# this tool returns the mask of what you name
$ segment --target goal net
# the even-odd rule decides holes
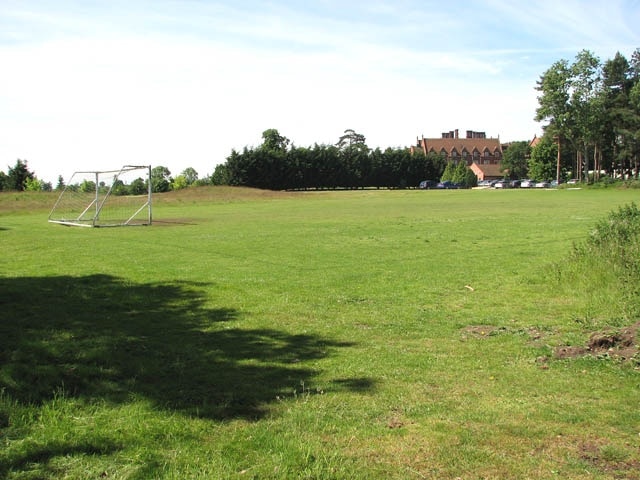
[[[75,172],[67,182],[51,211],[48,218],[49,222],[69,225],[93,227],[135,225],[150,225],[152,221],[151,166],[123,166],[120,170]]]

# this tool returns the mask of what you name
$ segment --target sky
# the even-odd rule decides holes
[[[619,52],[628,58],[640,44],[640,0],[533,0],[521,3],[510,0],[350,0],[103,0],[0,0],[0,169],[6,173],[21,158],[40,179],[56,184],[59,174],[67,180],[74,171],[112,170],[130,164],[168,167],[174,177],[190,166],[204,179],[235,150],[261,145],[264,130],[275,128],[297,146],[335,143],[347,128],[364,135],[370,148],[413,146],[419,136],[435,137],[454,129],[482,131],[505,142],[530,139],[541,134],[543,125],[534,121],[537,100],[536,81],[556,60],[572,60],[584,48],[606,61]]]

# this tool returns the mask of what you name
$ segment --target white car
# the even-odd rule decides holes
[[[543,181],[535,184],[535,188],[550,188],[551,186],[550,182]]]
[[[521,183],[520,187],[523,188],[531,188],[535,187],[536,183],[534,180],[526,179],[524,180],[522,180]]]

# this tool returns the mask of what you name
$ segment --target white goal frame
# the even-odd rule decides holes
[[[48,222],[72,226],[95,227],[145,225],[152,225],[152,194],[151,165],[140,166],[132,165],[126,165],[117,170],[97,171],[77,171],[72,175],[59,196],[48,217]],[[142,194],[123,194],[117,188],[127,188],[127,184],[123,183],[122,179],[132,172],[138,172],[145,177],[146,192]],[[79,193],[78,179],[82,179],[84,189]]]

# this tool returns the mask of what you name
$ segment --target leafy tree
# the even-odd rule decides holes
[[[65,182],[63,176],[61,175],[59,175],[56,187],[56,190],[60,191],[64,190],[65,186]]]
[[[183,170],[181,174],[184,178],[186,182],[189,186],[195,183],[198,179],[198,175],[197,171],[193,168],[189,167],[184,170]]]
[[[440,179],[441,182],[448,181],[453,181],[455,169],[453,162],[448,162],[444,170]]]
[[[186,176],[181,174],[176,177],[173,181],[171,187],[174,190],[178,190],[186,188],[189,186]]]
[[[228,164],[217,164],[211,176],[210,180],[212,185],[230,185],[230,176]]]
[[[152,192],[157,193],[166,192],[170,190],[171,182],[170,172],[169,169],[163,166],[155,166],[151,171],[151,178]]]
[[[452,177],[451,181],[457,184],[463,185],[465,181],[466,177],[466,172],[468,168],[464,161],[459,161],[455,166],[453,170]]]
[[[371,159],[365,136],[356,132],[352,129],[346,129],[335,145],[340,153],[341,160],[344,167],[343,172],[345,175],[341,180],[342,186],[349,187],[363,187],[368,185],[371,174]]]
[[[23,191],[25,188],[27,180],[32,180],[35,174],[28,170],[27,160],[25,161],[18,159],[14,167],[8,169],[7,177],[5,181],[5,185],[8,190],[12,190]]]
[[[476,174],[469,168],[467,168],[465,178],[463,184],[468,188],[472,188],[477,186],[478,184],[478,178]]]
[[[87,180],[83,180],[79,187],[79,190],[84,193],[92,193],[96,192],[96,183],[93,181]]]
[[[569,99],[570,101],[570,81],[571,71],[567,60],[561,60],[554,63],[541,77],[537,84],[536,90],[540,92],[538,98],[539,106],[536,110],[535,121],[549,121],[545,131],[552,135],[560,135],[564,137],[570,137],[572,125]]]
[[[630,91],[630,116],[630,133],[629,137],[630,143],[630,153],[631,161],[630,165],[634,173],[636,180],[640,174],[640,164],[639,160],[640,154],[640,81],[637,81]]]
[[[8,178],[6,174],[2,171],[0,171],[0,191],[3,191],[8,189]]]
[[[557,144],[546,134],[537,145],[532,148],[531,153],[531,157],[529,160],[529,176],[539,180],[548,180],[556,177],[557,154]]]
[[[583,49],[576,57],[575,61],[571,66],[570,89],[571,87],[570,107],[573,123],[572,137],[579,154],[579,169],[583,167],[585,172],[589,170],[589,151],[592,150],[594,158],[593,166],[596,171],[596,154],[602,143],[602,131],[598,126],[605,122],[600,93],[601,89],[600,60],[589,51]]]
[[[119,196],[123,196],[129,194],[129,190],[122,180],[118,179],[116,179],[112,185],[111,187],[111,191],[113,195]],[[104,189],[104,182],[100,182],[101,184],[101,189]]]
[[[142,195],[148,193],[148,189],[146,183],[143,179],[139,177],[132,181],[129,187],[129,193],[132,195]]]
[[[571,68],[567,60],[560,60],[552,65],[541,77],[535,89],[542,93],[538,97],[539,106],[536,110],[535,120],[549,122],[544,128],[546,137],[557,137],[559,145],[568,144],[575,152],[577,148],[574,136],[575,128],[571,106]],[[530,172],[530,176],[534,175]]]
[[[512,179],[524,178],[527,176],[528,168],[528,160],[530,155],[531,149],[530,145],[528,141],[518,141],[510,144],[504,152],[501,162],[501,170],[505,175]]]
[[[272,151],[281,151],[283,152],[287,150],[290,140],[279,133],[277,129],[266,129],[262,134],[263,142],[262,147],[267,150]]]
[[[437,179],[441,177],[446,167],[447,162],[445,157],[442,154],[434,152],[428,152],[424,160],[425,162],[424,168],[425,168],[424,179]]]
[[[343,134],[339,139],[336,145],[340,150],[355,146],[360,148],[364,150],[368,150],[366,146],[366,140],[365,136],[356,132],[352,129],[346,129]]]
[[[27,178],[25,182],[24,190],[27,191],[43,191],[44,189],[44,182],[36,177],[35,176],[32,178]]]
[[[603,126],[608,128],[606,129],[611,147],[607,153],[612,157],[611,173],[615,170],[629,173],[637,163],[638,153],[638,131],[640,127],[640,121],[638,110],[634,105],[633,92],[638,83],[638,69],[640,69],[640,50],[635,51],[631,64],[619,53],[612,59],[607,61],[603,68],[603,87],[604,107],[606,111],[606,120]]]
[[[464,161],[460,161],[453,170],[452,179],[453,182],[463,187],[467,188],[471,188],[477,186],[477,177]]]

